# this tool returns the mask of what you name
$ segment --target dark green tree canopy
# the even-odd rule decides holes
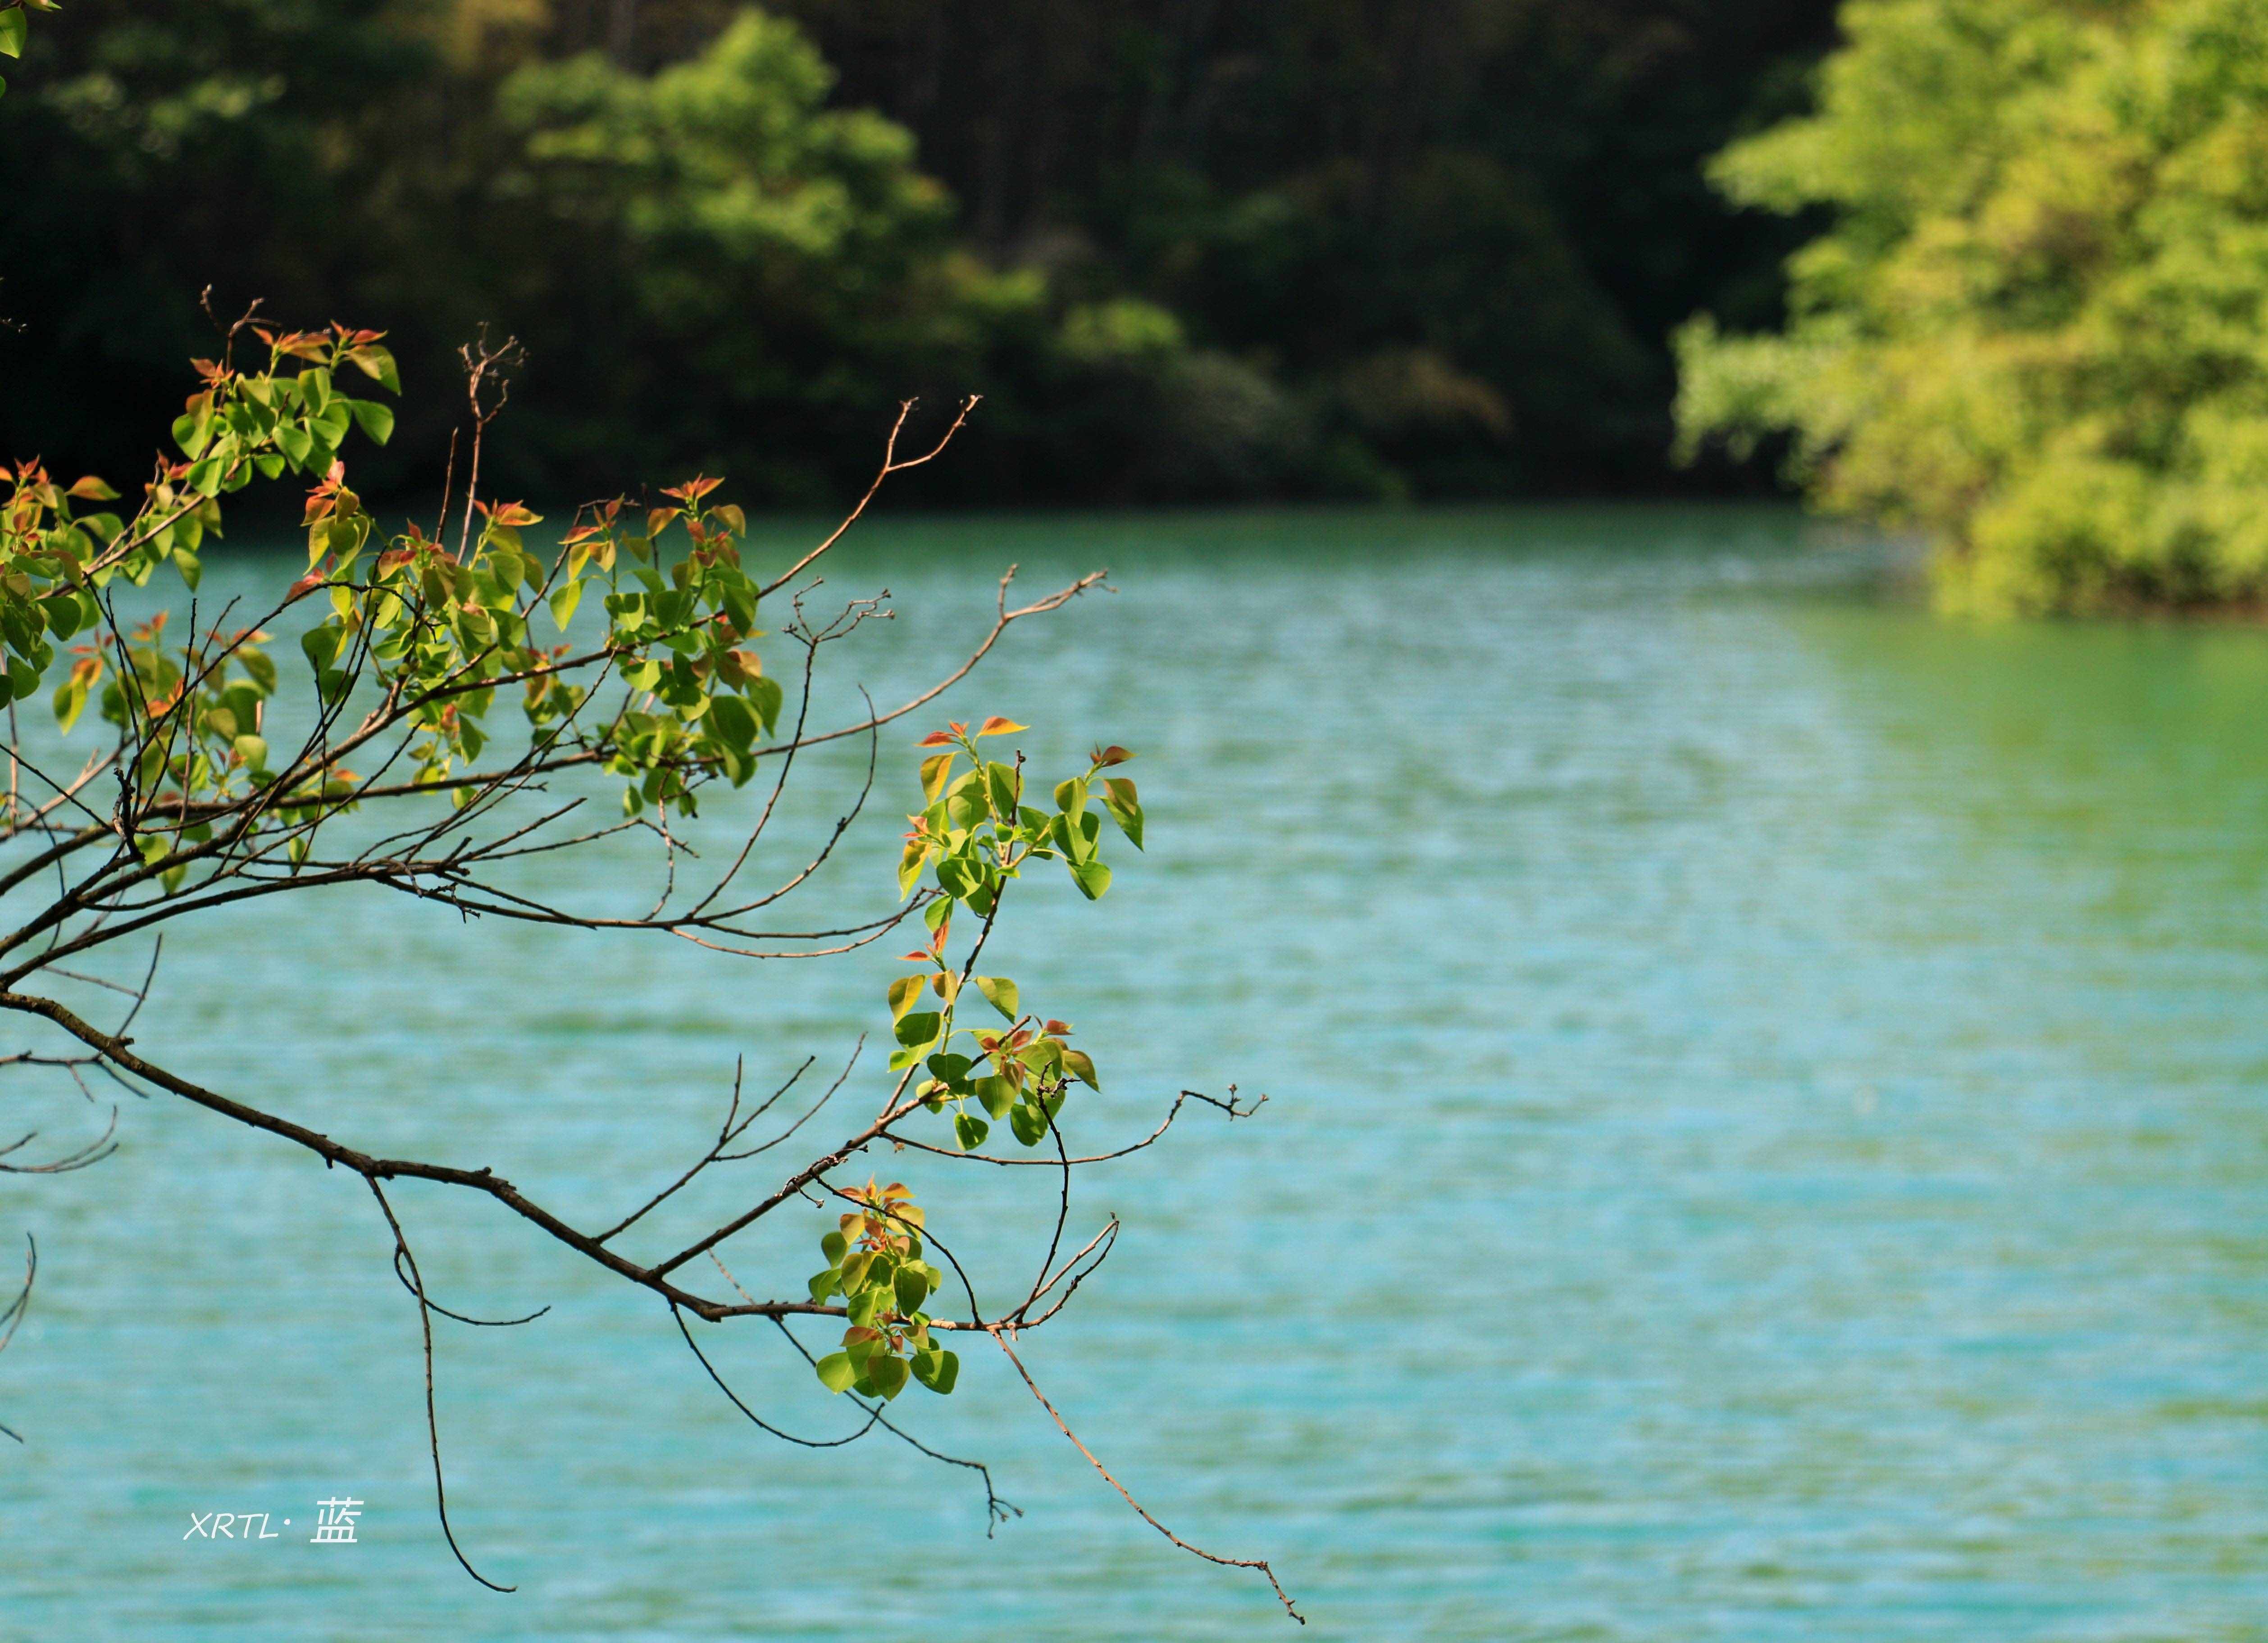
[[[163,410],[176,359],[213,347],[195,295],[210,284],[225,311],[260,295],[281,312],[367,315],[429,379],[481,325],[526,343],[531,364],[490,458],[507,483],[546,496],[628,482],[661,462],[729,465],[765,500],[810,501],[858,483],[836,456],[903,397],[987,396],[958,466],[917,494],[1004,503],[1285,494],[1515,493],[1666,483],[1670,327],[1699,307],[1768,324],[1792,227],[1712,197],[1698,162],[1759,112],[1789,107],[1790,70],[1826,44],[1830,0],[1601,0],[1577,8],[1535,0],[784,0],[767,15],[715,0],[74,0],[33,31],[0,118],[16,191],[0,227],[0,368],[15,386],[0,438],[79,466],[129,460],[141,418]],[[369,483],[384,491],[436,455],[446,420],[419,409]],[[119,393],[97,405],[61,388],[97,350]]]

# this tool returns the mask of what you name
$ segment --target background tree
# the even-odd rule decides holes
[[[489,453],[494,473],[537,495],[627,484],[657,461],[731,467],[755,499],[802,502],[856,492],[850,439],[906,395],[985,392],[991,408],[950,469],[922,478],[924,498],[1058,502],[1275,495],[1511,494],[1743,483],[1727,470],[1671,476],[1668,328],[1703,306],[1747,325],[1777,319],[1777,262],[1800,230],[1712,197],[1697,162],[1758,113],[1794,107],[1790,73],[1830,39],[1832,0],[1068,0],[1049,6],[937,0],[792,0],[763,21],[718,0],[257,0],[218,9],[177,0],[76,0],[34,35],[0,129],[18,192],[0,222],[0,367],[22,393],[0,416],[6,446],[114,468],[130,459],[202,322],[181,295],[212,283],[225,299],[373,317],[416,373],[437,373],[479,322],[530,339],[535,361]],[[408,486],[441,464],[448,423],[411,407],[394,451],[363,475],[375,495]],[[842,206],[841,220],[733,217],[750,193]],[[115,393],[93,404],[70,390],[85,349],[108,352]]]
[[[954,0],[783,0],[843,70],[845,92],[908,122],[926,160],[968,203],[970,231],[992,256],[1040,264],[1082,296],[1127,291],[1175,312],[1193,342],[1261,365],[1305,410],[1328,467],[1349,483],[1361,463],[1427,494],[1662,488],[1671,377],[1665,334],[1702,305],[1761,324],[1777,316],[1775,261],[1796,242],[1784,226],[1711,199],[1699,162],[1749,120],[1793,107],[1793,73],[1832,39],[1832,0],[1075,0],[1056,4]]]
[[[2268,13],[2243,0],[2141,0],[2110,6],[2045,0],[1859,0],[1845,11],[1851,45],[1826,65],[1820,112],[1727,150],[1714,174],[1737,201],[1787,211],[1830,207],[1835,225],[1793,261],[1794,318],[1782,336],[1723,336],[1706,320],[1685,333],[1682,417],[1689,441],[1793,436],[1790,468],[1828,505],[1923,528],[1940,544],[1940,594],[1956,608],[2066,611],[2257,602],[2268,590]]]

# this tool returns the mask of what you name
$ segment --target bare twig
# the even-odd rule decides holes
[[[996,1328],[989,1331],[1024,1382],[1062,1433],[1130,1508],[1174,1546],[1216,1565],[1255,1570],[1263,1574],[1288,1614],[1301,1625],[1306,1624],[1267,1560],[1233,1558],[1212,1552],[1185,1540],[1168,1529],[1142,1506],[1075,1433],[1055,1406],[1042,1392],[1007,1339],[1005,1329]]]

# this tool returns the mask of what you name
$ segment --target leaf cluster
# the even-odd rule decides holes
[[[920,775],[927,807],[913,815],[899,869],[901,891],[909,894],[926,873],[938,893],[923,911],[932,938],[929,947],[905,955],[928,972],[899,977],[887,990],[895,1040],[892,1068],[927,1070],[916,1092],[932,1113],[953,1109],[955,1140],[964,1152],[983,1144],[992,1122],[1005,1118],[1020,1143],[1035,1147],[1047,1136],[1073,1079],[1100,1090],[1099,1076],[1088,1054],[1068,1044],[1071,1025],[1024,1013],[1018,984],[1011,977],[970,974],[975,956],[957,971],[946,954],[950,920],[957,906],[990,925],[1005,887],[1032,862],[1061,861],[1081,894],[1091,901],[1108,892],[1111,871],[1100,854],[1101,815],[1106,810],[1131,843],[1140,847],[1144,819],[1134,783],[1123,777],[1102,777],[1101,806],[1089,804],[1099,774],[1133,756],[1118,746],[1096,749],[1086,771],[1055,785],[1051,808],[1027,805],[1022,757],[1009,763],[986,757],[979,740],[1021,731],[1024,726],[993,717],[973,731],[961,722],[924,738],[920,746],[945,748],[924,760]],[[968,984],[1009,1024],[1005,1030],[957,1025],[955,1013]],[[918,1007],[926,993],[935,996],[935,1007]]]
[[[284,602],[320,594],[331,608],[299,640],[317,700],[335,714],[357,685],[379,693],[381,717],[415,733],[404,755],[411,785],[448,788],[461,805],[478,791],[459,778],[487,749],[498,691],[513,690],[538,755],[567,746],[622,779],[626,814],[659,805],[693,813],[701,785],[718,777],[738,786],[754,775],[758,742],[776,728],[785,693],[752,648],[760,589],[740,562],[745,513],[711,497],[719,482],[698,476],[646,509],[617,498],[584,508],[553,553],[538,552],[523,534],[541,518],[519,504],[471,501],[457,545],[413,522],[388,537],[346,479],[339,453],[354,430],[383,443],[394,425],[388,406],[340,391],[337,372],[350,367],[389,393],[399,388],[394,362],[375,331],[278,332],[247,325],[268,357],[256,370],[222,361],[196,361],[202,382],[172,427],[179,457],[162,457],[129,519],[107,507],[120,493],[92,475],[62,488],[34,461],[0,472],[10,490],[0,508],[0,702],[30,698],[59,667],[59,645],[83,633],[54,689],[53,711],[67,733],[92,696],[135,748],[134,791],[170,813],[176,844],[205,843],[196,813],[283,781],[265,820],[291,829],[354,805],[357,779],[329,747],[275,770],[261,721],[279,679],[261,630],[167,637],[167,612],[124,633],[108,620],[100,593],[114,578],[142,586],[163,565],[195,590],[202,547],[221,533],[221,498],[256,481],[294,473],[316,478],[305,511],[308,570]],[[543,638],[564,633],[593,588],[605,609],[604,637],[581,652]],[[629,689],[622,707],[594,726],[578,722],[594,681],[610,674]],[[304,832],[289,847],[296,863],[311,847]]]
[[[844,1194],[858,1207],[841,1216],[837,1228],[823,1236],[821,1248],[829,1265],[807,1281],[811,1299],[821,1303],[840,1294],[845,1302],[848,1323],[839,1351],[818,1359],[814,1367],[820,1381],[831,1390],[894,1400],[911,1379],[939,1395],[950,1394],[958,1380],[959,1357],[933,1339],[924,1302],[944,1281],[939,1269],[924,1260],[920,1232],[925,1216],[901,1182],[879,1186],[871,1183]]]

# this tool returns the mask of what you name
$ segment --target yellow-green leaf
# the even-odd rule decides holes
[[[983,995],[1005,1018],[1012,1022],[1020,1018],[1020,996],[1017,984],[1010,978],[979,976],[973,978],[976,985]]]

